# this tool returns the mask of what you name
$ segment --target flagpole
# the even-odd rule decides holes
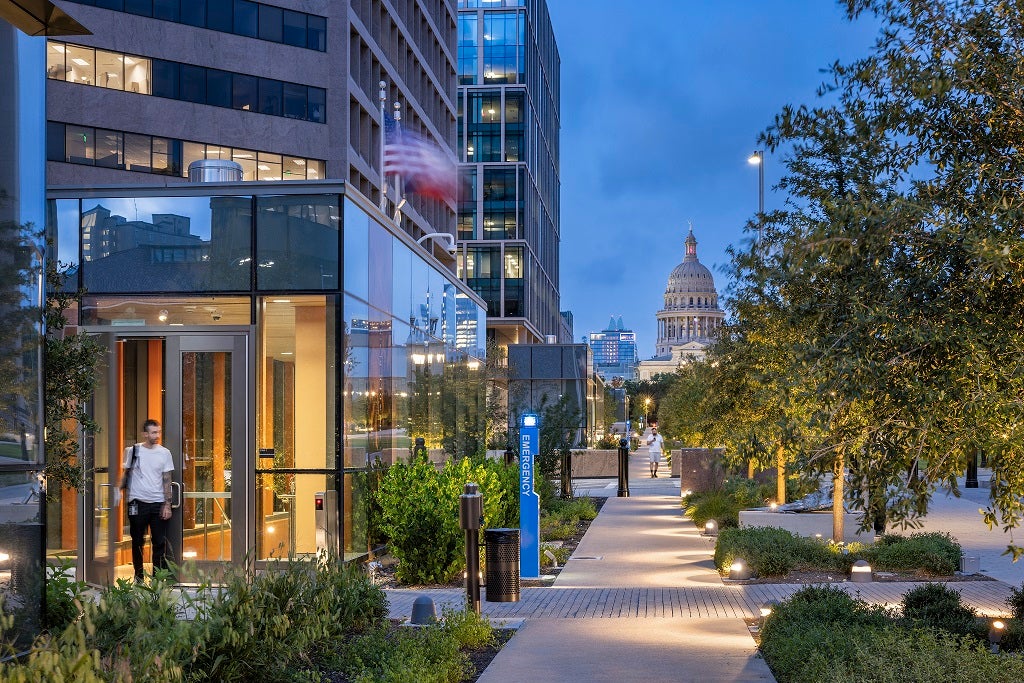
[[[404,196],[404,182],[401,174],[399,172],[396,176],[396,207],[394,212],[393,221],[400,227],[402,216],[401,209],[406,202]],[[396,100],[393,104],[395,128],[398,135],[402,136],[401,125],[401,105]]]
[[[387,98],[386,87],[386,82],[382,80],[379,83],[380,117],[381,132],[380,141],[380,160],[381,164],[380,175],[380,189],[381,193],[380,206],[380,210],[386,213],[387,203],[387,192],[388,186],[385,171],[386,128],[385,121],[385,117],[387,116],[385,103]]]

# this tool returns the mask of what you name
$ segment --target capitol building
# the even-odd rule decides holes
[[[639,362],[637,373],[639,380],[648,380],[661,373],[673,373],[685,361],[702,358],[724,321],[725,313],[718,305],[718,297],[713,277],[709,269],[699,262],[697,255],[697,242],[691,227],[685,241],[685,253],[683,262],[676,266],[669,276],[664,296],[663,308],[656,313],[658,334],[655,357]]]

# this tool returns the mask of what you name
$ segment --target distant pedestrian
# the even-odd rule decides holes
[[[144,577],[143,552],[147,528],[151,538],[154,573],[160,569],[169,569],[167,558],[167,535],[168,521],[172,517],[171,502],[171,485],[174,466],[170,451],[159,444],[161,429],[159,422],[150,418],[142,424],[143,441],[125,449],[123,462],[124,472],[120,488],[125,491],[135,580],[140,583]]]
[[[658,432],[656,426],[652,426],[651,431],[646,440],[649,451],[649,459],[651,475],[652,478],[657,478],[657,473],[663,451],[664,439]]]

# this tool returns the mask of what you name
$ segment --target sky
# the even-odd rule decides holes
[[[670,271],[683,260],[685,237],[692,221],[699,260],[713,271],[721,305],[727,291],[727,247],[751,239],[743,228],[758,210],[758,170],[746,161],[757,146],[757,137],[785,105],[818,104],[816,90],[826,76],[820,71],[838,60],[845,62],[869,53],[878,25],[868,19],[848,22],[838,4],[829,0],[659,0],[637,4],[611,0],[547,0],[561,59],[560,144],[561,208],[561,309],[573,311],[575,340],[606,328],[612,315],[622,317],[625,328],[635,330],[640,359],[652,357],[656,341],[656,319]],[[780,154],[765,154],[765,210],[781,207],[785,198],[773,190],[783,171]]]

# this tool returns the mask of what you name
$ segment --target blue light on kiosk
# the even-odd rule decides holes
[[[538,416],[534,414],[524,414],[521,418],[521,427],[538,427]]]

